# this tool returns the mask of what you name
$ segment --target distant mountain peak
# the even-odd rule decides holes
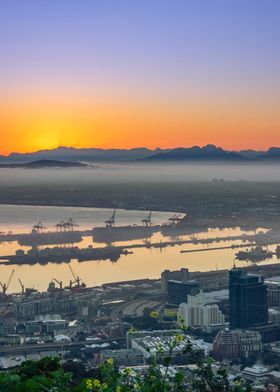
[[[11,153],[8,157],[0,156],[0,161],[4,163],[26,163],[32,160],[53,159],[51,160],[70,161],[129,161],[137,159],[143,159],[156,153],[164,150],[159,149],[157,150],[151,150],[145,147],[139,147],[128,149],[113,149],[91,148],[78,148],[72,147],[60,146],[53,149],[47,149],[29,153]]]
[[[226,151],[221,148],[216,146],[212,144],[208,144],[202,147],[195,146],[188,148],[184,148],[182,147],[171,150],[167,152],[161,152],[152,156],[147,158],[147,160],[153,160],[174,161],[178,160],[182,161],[195,160],[199,160],[201,161],[208,160],[238,161],[243,161],[247,159],[235,152]]]
[[[270,147],[267,151],[262,154],[261,153],[258,157],[258,159],[263,160],[280,160],[280,147]]]
[[[30,169],[49,168],[65,168],[82,167],[86,167],[89,165],[82,163],[78,162],[64,161],[60,161],[48,159],[43,159],[39,160],[33,161],[26,163],[4,163],[0,164],[0,168],[23,168]]]
[[[150,149],[145,147],[136,147],[128,149],[122,149],[114,148],[110,149],[98,148],[81,148],[70,146],[59,146],[53,149],[47,149],[29,153],[12,153],[8,156],[0,156],[0,163],[26,163],[37,160],[50,160],[78,162],[97,161],[110,162],[149,161],[174,161],[178,160],[183,161],[231,161],[259,161],[280,160],[280,148],[273,146],[266,151],[256,151],[251,149],[236,151],[229,151],[210,143],[203,146],[181,147],[165,149],[159,148]]]
[[[218,147],[213,144],[208,144],[203,147],[202,148],[202,149],[212,151],[222,150],[222,148],[220,147]]]

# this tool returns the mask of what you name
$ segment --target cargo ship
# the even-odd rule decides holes
[[[137,240],[140,239],[146,239],[151,237],[153,233],[160,230],[161,226],[159,225],[152,225],[151,216],[152,218],[152,212],[140,222],[143,224],[139,224],[123,226],[115,226],[116,209],[114,210],[111,217],[105,221],[105,227],[97,227],[92,229],[93,242],[105,243],[110,244],[116,242]]]
[[[59,247],[51,248],[47,248],[40,250],[32,249],[26,252],[21,249],[17,250],[15,255],[0,256],[1,264],[6,265],[18,265],[31,264],[29,265],[38,264],[46,264],[50,262],[55,263],[70,263],[72,259],[76,259],[80,262],[84,261],[107,260],[114,262],[118,260],[123,253],[125,255],[131,253],[122,247],[115,247],[93,248],[90,246],[87,248],[83,248],[79,249],[78,247],[64,248]]]
[[[168,219],[170,223],[162,225],[160,230],[163,236],[176,237],[184,235],[191,235],[205,231],[208,231],[208,227],[204,223],[200,222],[196,219],[185,214],[176,214]]]
[[[237,260],[239,260],[260,261],[272,258],[274,253],[268,250],[267,250],[260,246],[258,246],[255,248],[250,249],[252,250],[240,251],[235,255]]]
[[[107,227],[99,227],[93,228],[92,232],[93,240],[94,242],[103,243],[112,243],[116,242],[137,240],[146,239],[151,237],[155,232],[159,231],[161,226],[158,225],[156,226],[147,227],[139,225],[127,225],[129,226]]]
[[[29,234],[24,234],[19,237],[18,242],[21,246],[31,246],[48,245],[69,244],[78,243],[82,241],[82,237],[81,233],[76,231],[60,232],[48,232],[40,233],[33,231]]]
[[[199,226],[183,225],[167,224],[161,226],[160,231],[163,236],[170,237],[176,237],[186,235],[192,235],[203,232],[205,232],[209,229],[205,226]]]

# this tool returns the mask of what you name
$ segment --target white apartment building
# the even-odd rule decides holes
[[[180,303],[178,311],[178,320],[181,320],[184,324],[186,326],[197,328],[202,328],[204,329],[212,325],[221,324],[225,324],[225,317],[219,309],[218,304],[205,304],[202,291],[197,295],[188,295],[187,303]]]

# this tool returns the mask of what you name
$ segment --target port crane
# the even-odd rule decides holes
[[[110,219],[109,219],[105,221],[106,227],[114,227],[115,225],[115,219],[116,213],[116,209],[114,209],[113,213]]]
[[[70,287],[72,287],[72,285],[77,283],[77,287],[84,286],[85,288],[85,284],[83,283],[81,283],[81,281],[80,277],[76,275],[76,274],[73,270],[72,266],[70,265],[69,264],[69,268],[74,279],[74,281],[70,281]]]
[[[22,294],[24,294],[25,290],[24,286],[20,278],[18,280],[20,284],[22,292]]]
[[[61,281],[59,281],[55,278],[51,279],[56,282],[59,286],[59,289],[62,289],[63,287],[63,282]]]
[[[60,222],[56,224],[57,231],[63,231],[61,230],[68,231],[66,230],[73,231],[74,227],[78,227],[79,225],[71,218],[69,218],[68,221],[61,220]]]
[[[78,227],[79,225],[77,223],[76,224],[72,218],[69,218],[69,220],[63,224],[64,229],[67,230],[67,229],[71,231],[73,231],[74,227]]]
[[[151,210],[149,214],[146,218],[142,219],[142,223],[147,227],[152,225],[151,219],[152,213],[152,212]]]
[[[182,216],[178,214],[176,214],[174,215],[168,219],[172,224],[177,224],[182,220]]]
[[[45,231],[46,227],[45,228],[40,220],[37,224],[33,225],[33,230],[38,234],[42,233],[43,231],[44,229]]]
[[[56,224],[57,231],[62,231],[64,227],[65,222],[63,221],[65,220],[61,220],[60,222]]]
[[[20,278],[18,280],[20,284],[22,292],[22,294],[24,294],[28,295],[37,291],[36,289],[33,288],[35,287],[31,288],[25,288],[25,287]]]
[[[8,282],[3,284],[4,283],[0,282],[1,287],[3,291],[3,294],[6,295],[6,293],[10,285],[13,275],[15,271],[16,270],[12,270],[12,271],[9,278]]]

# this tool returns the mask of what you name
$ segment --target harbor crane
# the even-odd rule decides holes
[[[20,284],[22,292],[23,295],[25,291],[25,288],[20,278],[18,280]]]
[[[60,222],[56,224],[57,231],[73,231],[74,227],[78,227],[79,225],[71,218],[69,218],[68,221],[61,220]]]
[[[116,213],[116,209],[114,209],[111,218],[105,221],[106,227],[114,227],[115,225],[115,219]]]
[[[22,292],[22,294],[30,295],[32,293],[36,292],[37,290],[33,288],[25,288],[25,287],[20,278],[18,280],[20,284]]]
[[[77,277],[77,275],[74,271],[71,265],[69,265],[69,268],[74,279],[74,281],[70,280],[70,288],[72,288],[74,284],[76,284],[75,288],[85,288],[86,286],[86,284],[82,282],[82,281],[78,275]]]
[[[56,227],[57,231],[62,231],[64,227],[64,223],[65,224],[64,220],[61,220],[60,222],[56,224]]]
[[[73,231],[74,227],[78,227],[79,225],[77,223],[76,224],[72,218],[69,218],[69,220],[63,224],[64,229],[67,230],[67,229],[71,231]]]
[[[182,220],[182,216],[178,214],[176,214],[174,215],[168,219],[172,224],[177,224]]]
[[[71,286],[76,283],[77,283],[77,285],[79,288],[81,284],[81,280],[80,277],[76,275],[76,274],[73,270],[72,266],[70,265],[69,264],[69,268],[74,279],[74,281],[70,281],[70,286]]]
[[[146,218],[142,219],[142,223],[147,227],[151,226],[152,224],[151,220],[152,212],[151,210],[149,214]]]
[[[0,285],[3,291],[3,294],[6,295],[6,293],[10,285],[13,275],[15,271],[14,269],[13,269],[10,275],[8,282],[3,284],[4,283],[0,282]]]
[[[38,234],[42,233],[46,228],[46,226],[45,228],[40,220],[37,224],[33,225],[33,230]]]
[[[63,287],[63,282],[61,281],[59,281],[55,278],[51,279],[56,282],[59,286],[59,289],[62,289]]]

